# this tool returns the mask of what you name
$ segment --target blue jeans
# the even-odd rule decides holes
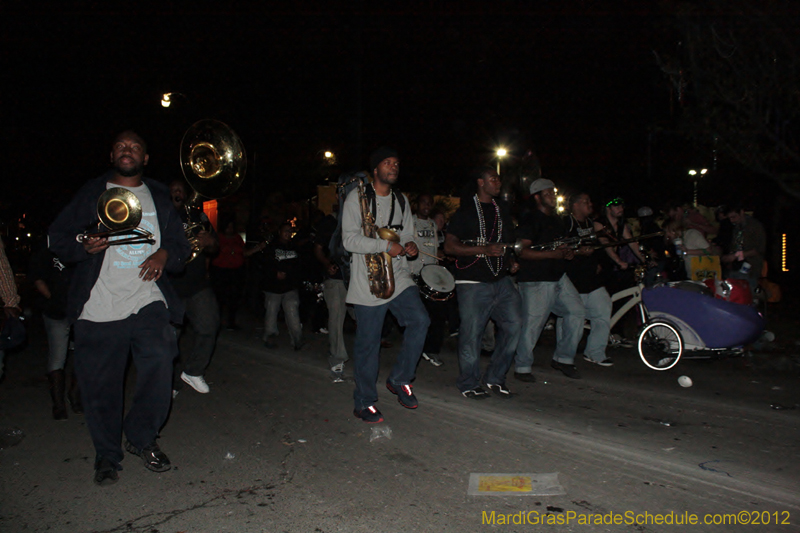
[[[560,317],[563,322],[561,334],[557,335],[557,342],[553,360],[566,364],[573,364],[578,345],[582,337],[585,313],[584,306],[579,294],[565,273],[558,282],[519,282],[525,312],[522,336],[516,351],[515,371],[521,373],[532,373],[533,351],[545,324],[551,312]]]
[[[69,347],[69,337],[71,327],[68,318],[58,319],[54,319],[43,315],[43,319],[48,343],[49,352],[47,366],[47,372],[64,369],[65,364]]]
[[[186,311],[184,328],[191,328],[191,337],[192,341],[191,350],[181,354],[176,366],[173,388],[178,391],[182,388],[183,382],[180,378],[180,373],[184,372],[191,376],[203,376],[215,350],[217,334],[220,324],[219,307],[213,290],[209,286],[191,296],[182,299]]]
[[[281,294],[265,292],[265,307],[266,309],[264,327],[265,330],[263,339],[266,343],[268,336],[274,335],[278,335],[277,319],[280,308],[283,307],[285,322],[288,328],[293,348],[299,347],[302,343],[302,327],[299,315],[299,309],[300,303],[298,290],[292,290]]]
[[[376,403],[378,399],[376,385],[379,369],[379,356],[382,327],[387,310],[392,312],[401,327],[405,328],[401,350],[387,380],[397,389],[403,385],[409,384],[414,380],[416,368],[422,351],[430,321],[416,286],[408,288],[388,303],[376,306],[355,305],[357,328],[353,354],[355,390],[353,395],[355,410],[359,411]]]
[[[335,279],[328,279],[324,281],[324,297],[328,311],[328,335],[329,345],[328,362],[331,367],[348,360],[348,356],[344,341],[343,328],[347,310],[346,301],[347,290],[343,280]]]
[[[481,343],[487,323],[491,318],[495,322],[497,331],[495,347],[490,364],[485,373],[485,382],[493,384],[504,384],[507,371],[510,367],[520,336],[522,322],[520,294],[509,277],[504,277],[497,281],[471,284],[460,284],[456,286],[459,306],[460,320],[458,351],[460,375],[457,380],[457,388],[463,392],[480,386],[481,380],[480,357]]]
[[[163,302],[153,302],[123,320],[99,323],[79,319],[75,324],[75,369],[81,391],[86,423],[96,450],[96,461],[104,457],[118,465],[123,457],[120,438],[123,431],[132,445],[140,449],[154,442],[169,413],[172,392],[173,361],[177,353],[176,331],[169,321],[169,312]],[[123,421],[125,375],[129,357],[132,357],[137,372],[135,393],[131,407]]]
[[[585,319],[590,322],[591,328],[584,350],[584,355],[593,361],[600,362],[606,359],[606,349],[610,333],[610,319],[612,311],[612,301],[607,291],[603,286],[590,293],[581,293],[580,296],[585,308]],[[563,319],[559,318],[557,326],[557,338],[563,337],[564,333]]]

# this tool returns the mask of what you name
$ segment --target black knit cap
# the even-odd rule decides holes
[[[398,154],[395,149],[384,146],[376,149],[370,156],[370,167],[371,171],[373,170],[385,159],[392,157],[398,158]]]

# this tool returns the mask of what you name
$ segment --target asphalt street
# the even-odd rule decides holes
[[[553,336],[546,333],[536,353],[535,384],[507,380],[516,397],[478,401],[462,398],[455,387],[457,338],[447,338],[440,368],[421,361],[414,389],[421,407],[408,411],[382,386],[399,345],[383,350],[379,392],[385,423],[370,426],[352,416],[352,383],[331,383],[326,363],[327,336],[307,331],[307,345],[299,352],[292,351],[284,328],[278,350],[263,347],[258,320],[243,316],[241,331],[222,331],[207,378],[212,391],[204,396],[186,387],[176,398],[159,442],[175,467],[162,475],[146,470],[136,456],[126,455],[118,484],[99,488],[92,483],[94,451],[82,416],[71,414],[67,421],[52,421],[45,374],[46,342],[36,320],[32,320],[28,347],[7,357],[6,377],[0,384],[0,532],[216,532],[577,531],[800,531],[800,402],[796,356],[762,354],[715,361],[685,361],[665,373],[646,369],[633,348],[608,350],[616,365],[606,369],[579,362],[584,378],[572,381],[549,367]],[[555,475],[563,495],[468,495],[471,473]],[[689,526],[654,522],[691,520],[693,514],[700,523]],[[693,386],[685,389],[677,383],[682,374],[692,378]],[[734,518],[749,525],[730,525]]]

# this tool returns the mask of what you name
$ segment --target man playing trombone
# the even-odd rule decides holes
[[[100,486],[116,483],[123,454],[119,437],[124,430],[127,450],[143,459],[146,468],[158,472],[169,470],[172,464],[156,443],[159,431],[166,420],[171,400],[173,361],[177,352],[176,332],[169,322],[181,323],[184,308],[164,273],[181,271],[190,251],[179,216],[173,206],[166,186],[142,175],[149,158],[144,140],[133,131],[125,131],[114,139],[111,154],[112,169],[102,176],[87,183],[58,216],[49,229],[50,249],[66,262],[76,264],[68,299],[68,317],[74,324],[76,372],[82,393],[86,421],[96,450],[94,482]],[[108,204],[119,203],[119,199],[110,199],[106,206],[98,206],[98,198],[112,188],[123,198],[132,193],[138,201],[126,203],[132,211],[124,211],[133,222],[122,231],[132,232],[134,225],[149,237],[132,241],[105,234],[76,236],[91,226],[97,226],[99,216],[108,227]],[[133,404],[123,420],[125,371],[130,353],[137,370],[136,389]]]
[[[557,329],[557,344],[550,366],[571,378],[580,378],[579,372],[574,363],[575,354],[583,333],[585,310],[578,292],[566,273],[566,262],[575,258],[575,250],[567,245],[563,245],[553,250],[533,250],[530,246],[564,239],[566,233],[562,220],[556,213],[557,201],[553,181],[541,178],[532,182],[530,190],[532,207],[528,216],[521,222],[518,234],[521,240],[520,269],[517,278],[522,299],[524,320],[521,337],[516,351],[515,364],[515,378],[521,381],[530,382],[536,381],[532,373],[533,351],[551,311],[561,318],[561,323]]]

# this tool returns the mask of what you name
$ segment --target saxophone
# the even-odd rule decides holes
[[[368,275],[370,292],[378,298],[387,299],[393,295],[395,288],[395,284],[392,263],[392,257],[386,252],[372,254],[365,254],[365,258]],[[399,237],[397,233],[387,228],[376,228],[374,217],[370,210],[368,198],[363,181],[359,179],[358,184],[359,201],[362,218],[362,227],[365,236],[371,238],[380,238],[399,243]]]

